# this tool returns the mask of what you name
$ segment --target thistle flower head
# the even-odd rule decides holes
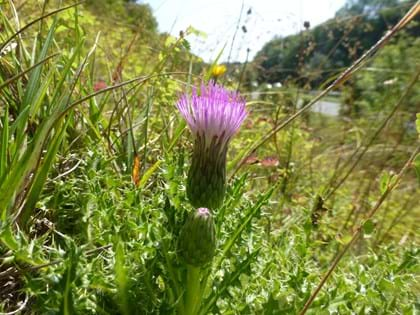
[[[204,207],[213,210],[217,208],[223,203],[226,187],[226,155],[229,141],[238,129],[246,116],[245,103],[244,99],[240,97],[238,93],[225,90],[222,86],[214,84],[211,80],[208,85],[202,84],[199,92],[196,87],[192,89],[191,95],[187,94],[182,94],[179,100],[177,106],[190,128],[194,137],[194,146],[186,189],[188,198],[193,206],[197,208]]]
[[[181,95],[177,105],[179,110],[186,121],[194,136],[203,137],[207,146],[214,140],[220,143],[227,144],[238,129],[246,117],[247,113],[245,107],[245,101],[238,93],[229,91],[211,81],[206,85],[202,84],[199,92],[194,86],[191,95],[185,94]]]

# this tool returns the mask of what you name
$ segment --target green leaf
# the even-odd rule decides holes
[[[416,174],[418,181],[419,185],[420,183],[420,154],[418,154],[415,159],[414,158],[413,164]]]
[[[116,245],[115,262],[114,268],[115,274],[115,279],[117,287],[118,297],[119,301],[118,302],[122,314],[126,315],[130,314],[130,310],[128,296],[128,277],[127,270],[125,266],[126,262],[125,261],[125,257],[123,244],[121,240],[118,240]]]
[[[7,225],[0,228],[3,230],[0,230],[0,239],[1,243],[11,250],[16,251],[19,249],[19,243],[16,239],[13,233],[10,225]],[[0,222],[1,224],[1,220]]]
[[[63,291],[62,295],[62,299],[60,305],[60,314],[67,315],[71,315],[76,313],[75,308],[73,294],[74,283],[76,279],[76,275],[78,259],[78,255],[76,251],[75,245],[72,243],[66,263],[67,265],[62,279],[61,280],[61,286]]]
[[[35,206],[47,178],[50,169],[54,162],[59,147],[62,142],[66,132],[68,126],[71,119],[67,119],[64,125],[58,124],[57,128],[61,132],[57,132],[54,136],[46,152],[47,152],[39,169],[32,183],[27,199],[25,206],[21,214],[21,222],[26,224],[32,211]]]
[[[159,166],[160,165],[162,161],[160,160],[159,160],[148,169],[144,174],[141,179],[139,183],[139,188],[143,188],[147,181],[153,174]]]
[[[191,47],[190,43],[185,39],[184,38],[181,42],[181,44],[186,50],[190,51]]]
[[[192,34],[199,37],[206,38],[207,38],[207,34],[203,31],[197,29],[191,26],[189,26],[186,30],[187,35],[190,34]]]
[[[169,36],[171,35],[167,36],[166,40],[165,41],[165,47],[169,47],[173,45],[177,42],[177,39],[173,36]]]
[[[42,85],[37,88],[37,91],[33,98],[31,102],[32,104],[30,108],[29,115],[30,119],[33,119],[36,115],[37,114],[39,109],[44,101],[44,97],[46,96],[48,89],[55,74],[55,70],[56,64],[52,64],[53,69],[50,70],[47,76],[43,80],[43,81]]]
[[[387,189],[392,185],[394,184],[397,178],[396,178],[395,174],[388,172],[384,172],[381,176],[379,182],[380,190],[381,194],[384,194]]]
[[[31,72],[22,102],[21,109],[25,109],[26,107],[30,107],[30,111],[26,114],[30,116],[37,110],[35,108],[38,104],[37,99],[37,93],[42,93],[38,95],[40,97],[44,96],[43,92],[46,92],[47,86],[45,86],[45,91],[40,90],[40,84],[44,81],[42,77],[42,72],[44,65],[42,64]],[[47,53],[50,47],[53,42],[55,29],[57,24],[57,19],[55,18],[46,38],[38,59],[38,61],[45,59],[47,57]],[[26,134],[24,131],[28,122],[26,118],[18,128],[18,136],[16,142],[19,147],[22,142]]]
[[[363,225],[363,232],[365,236],[365,237],[369,237],[374,231],[375,227],[375,225],[371,219],[369,219],[365,221]]]
[[[6,173],[7,163],[8,146],[9,140],[9,109],[7,103],[6,106],[4,114],[3,127],[1,133],[0,155],[0,180],[1,182]]]
[[[249,209],[244,218],[241,219],[233,232],[229,238],[224,245],[222,250],[222,254],[214,265],[219,266],[223,259],[229,252],[246,227],[250,224],[253,218],[258,214],[261,209],[268,201],[275,189],[279,187],[278,185],[273,187],[266,193],[261,195],[258,200],[254,205],[254,206]]]
[[[212,292],[205,302],[201,310],[200,315],[209,314],[212,309],[216,303],[219,297],[223,295],[231,285],[237,281],[241,275],[249,271],[249,267],[256,259],[260,251],[260,248],[251,253],[232,270],[236,270],[231,274],[227,274],[223,281],[221,285],[218,286],[217,290]]]
[[[186,122],[183,120],[181,120],[176,129],[169,145],[167,149],[168,152],[172,150],[172,149],[175,145],[184,131],[186,126]]]
[[[383,194],[385,192],[387,188],[389,183],[390,177],[388,172],[384,172],[381,176],[379,182],[379,186],[381,194]]]

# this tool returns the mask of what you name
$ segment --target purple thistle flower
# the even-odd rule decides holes
[[[215,137],[220,141],[227,143],[239,128],[246,117],[247,113],[245,107],[245,101],[238,93],[228,91],[221,86],[210,82],[207,86],[202,84],[200,94],[197,92],[197,88],[192,88],[192,95],[183,94],[178,101],[177,107],[186,121],[194,135],[204,136],[206,140],[206,144],[209,145]]]
[[[246,117],[245,101],[238,93],[228,91],[219,85],[209,82],[208,86],[203,84],[199,93],[196,88],[192,88],[192,95],[184,94],[180,97],[177,106],[192,132],[195,140],[191,166],[188,174],[187,191],[187,196],[194,207],[203,207],[214,209],[218,207],[222,204],[225,192],[226,170],[226,156],[228,143],[239,128]]]

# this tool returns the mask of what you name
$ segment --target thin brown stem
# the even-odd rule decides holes
[[[362,152],[359,155],[345,174],[337,184],[328,192],[324,198],[325,201],[334,194],[341,186],[346,180],[353,171],[375,140],[386,126],[391,119],[404,102],[404,101],[409,94],[416,83],[420,75],[420,67],[416,73],[413,77],[405,91],[391,111],[364,147]],[[341,170],[348,166],[350,161],[356,156],[360,148],[355,150],[346,163],[343,165],[338,173],[339,175],[341,172]]]
[[[308,110],[317,102],[335,88],[341,85],[345,82],[356,72],[381,48],[399,31],[415,18],[420,9],[420,1],[419,3],[414,4],[407,14],[390,30],[386,32],[384,36],[378,41],[367,51],[349,67],[339,75],[339,77],[305,106],[292,115],[279,125],[275,127],[252,146],[233,170],[232,176],[234,176],[245,163],[248,157],[271,138],[275,134],[287,126],[304,112]]]
[[[355,231],[351,239],[333,260],[328,270],[319,283],[315,290],[310,297],[306,302],[303,308],[299,313],[299,315],[304,315],[307,311],[326,282],[336,268],[338,264],[342,258],[356,241],[361,234],[362,229],[364,224],[373,217],[389,194],[398,186],[403,176],[414,160],[420,151],[420,146],[417,147],[412,154],[393,181],[390,182],[374,206],[369,212],[366,217],[361,223]]]

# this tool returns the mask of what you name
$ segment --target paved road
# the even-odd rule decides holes
[[[336,102],[327,101],[323,100],[318,101],[320,102],[315,103],[312,107],[312,111],[315,112],[322,113],[328,115],[334,116],[338,116],[340,107],[340,104]]]
[[[320,100],[312,106],[311,111],[324,114],[326,115],[335,116],[339,116],[340,104],[341,103],[332,101],[325,100]],[[249,94],[251,99],[254,100],[258,100],[264,93],[264,95],[271,94],[275,94],[277,93],[272,91],[266,92],[254,91],[246,94]],[[298,103],[299,108],[302,104],[302,98]],[[309,95],[313,95],[314,98],[317,93],[313,92]]]

